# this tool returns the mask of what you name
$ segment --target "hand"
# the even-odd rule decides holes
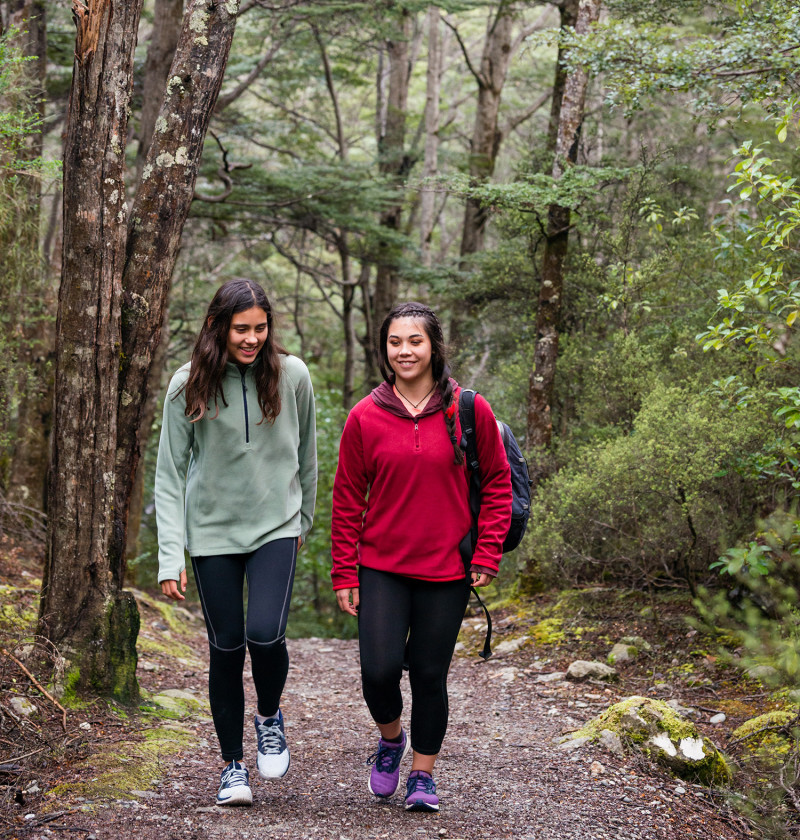
[[[298,537],[297,544],[297,551],[299,551],[303,544],[303,542],[302,537]]]
[[[480,573],[473,571],[471,573],[471,585],[475,587],[482,587],[490,584],[494,580],[494,576],[487,573]]]
[[[180,601],[184,601],[185,597],[180,593],[186,591],[187,581],[187,575],[184,569],[180,574],[180,581],[174,580],[165,580],[161,582],[162,593],[167,597],[173,600]]]
[[[359,587],[348,589],[341,589],[336,591],[336,597],[340,610],[354,616],[358,616],[359,594]]]

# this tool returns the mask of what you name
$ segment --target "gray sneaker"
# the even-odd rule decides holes
[[[290,755],[286,741],[283,716],[279,709],[277,718],[269,718],[262,723],[254,718],[258,746],[257,767],[260,777],[266,779],[282,778],[288,772],[290,761]]]
[[[252,793],[249,784],[249,774],[247,769],[236,760],[232,760],[225,768],[222,773],[220,786],[216,798],[216,805],[252,805]]]

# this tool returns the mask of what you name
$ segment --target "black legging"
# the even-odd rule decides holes
[[[408,638],[408,663],[412,702],[410,731],[412,748],[420,754],[435,755],[440,751],[448,723],[447,675],[469,595],[469,589],[465,580],[446,582],[430,582],[360,567],[358,621],[363,693],[373,719],[379,724],[389,724],[400,716],[403,706],[400,684],[405,649]]]
[[[243,672],[245,656],[245,642],[250,653],[254,685],[257,693],[259,715],[273,715],[278,708],[288,672],[289,660],[285,642],[286,624],[296,565],[297,538],[285,538],[269,542],[248,554],[192,557],[193,568],[208,632],[210,654],[209,695],[212,714],[224,761],[242,760],[244,708]],[[245,574],[248,582],[247,616],[245,626],[243,590]]]

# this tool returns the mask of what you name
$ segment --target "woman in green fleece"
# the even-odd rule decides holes
[[[288,354],[275,342],[271,306],[262,287],[250,280],[238,279],[223,284],[211,302],[190,362],[173,376],[166,395],[155,482],[159,551],[159,580],[164,596],[182,602],[187,582],[183,549],[189,553],[208,632],[210,653],[209,697],[224,766],[216,801],[220,805],[251,805],[249,774],[243,762],[244,680],[245,647],[249,650],[258,703],[255,719],[258,774],[263,778],[281,778],[290,767],[280,702],[289,666],[284,635],[298,551],[311,527],[316,493],[315,401],[308,371],[302,360]],[[245,576],[248,584],[247,614],[245,619],[243,597]]]

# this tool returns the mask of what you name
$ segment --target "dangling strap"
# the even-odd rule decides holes
[[[485,660],[488,660],[492,655],[491,647],[492,627],[492,619],[487,607],[482,600],[475,587],[471,586],[470,588],[484,612],[486,617],[487,624],[487,628],[483,650],[479,652],[479,656]]]

